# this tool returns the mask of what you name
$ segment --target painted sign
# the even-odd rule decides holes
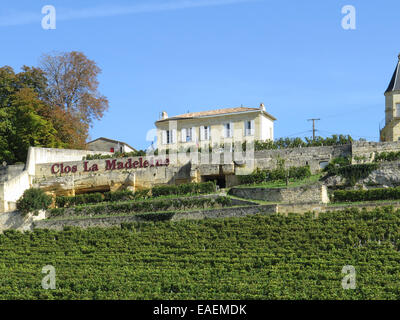
[[[115,170],[130,169],[136,169],[157,167],[168,166],[170,162],[168,158],[164,160],[155,160],[152,158],[149,160],[144,160],[141,156],[139,159],[134,161],[132,158],[122,161],[115,159],[109,159],[105,160],[105,171]],[[91,172],[100,171],[97,163],[89,165],[89,161],[84,161],[81,168],[78,168],[78,165],[64,165],[64,163],[56,163],[51,166],[51,174],[60,174],[77,173],[78,171],[85,172]]]

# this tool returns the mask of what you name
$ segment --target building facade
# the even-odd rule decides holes
[[[117,152],[126,153],[136,151],[133,147],[124,142],[106,138],[102,137],[99,138],[94,140],[87,143],[86,145],[88,150],[93,151],[109,152],[113,153]]]
[[[400,141],[400,53],[398,57],[398,62],[391,80],[389,85],[385,93],[385,97],[386,101],[385,106],[385,126],[380,132],[380,141]]]
[[[170,149],[175,150],[187,150],[194,147],[204,147],[208,145],[215,147],[220,147],[224,144],[232,144],[236,142],[252,141],[257,140],[265,141],[274,139],[274,121],[277,119],[265,111],[265,107],[262,103],[259,108],[250,108],[244,107],[220,109],[202,112],[188,113],[172,117],[168,117],[167,113],[163,112],[160,120],[155,122],[157,130],[157,148],[160,150]]]

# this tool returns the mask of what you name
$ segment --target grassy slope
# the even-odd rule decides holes
[[[400,299],[400,283],[398,279],[400,272],[400,212],[385,212],[381,209],[372,213],[348,211],[323,214],[317,219],[307,216],[297,216],[284,217],[279,215],[210,220],[136,224],[132,230],[115,228],[82,230],[68,229],[62,232],[44,230],[24,233],[9,231],[0,236],[0,299],[36,298],[80,299],[299,299]],[[42,267],[49,264],[55,266],[57,275],[57,290],[41,290]],[[344,265],[353,265],[357,272],[357,290],[343,290],[341,284],[343,276],[340,271]]]

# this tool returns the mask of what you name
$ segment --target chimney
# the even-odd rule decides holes
[[[166,111],[162,111],[161,115],[161,119],[163,120],[168,118],[168,115]]]
[[[264,104],[265,103],[260,103],[260,110],[265,111],[266,111]]]

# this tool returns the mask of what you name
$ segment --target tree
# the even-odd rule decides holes
[[[0,161],[6,161],[7,163],[24,162],[26,157],[29,146],[56,147],[62,147],[63,145],[57,137],[57,133],[50,121],[41,115],[46,109],[46,104],[39,99],[39,93],[43,93],[45,87],[45,83],[37,77],[40,73],[37,69],[24,67],[21,73],[16,74],[11,67],[5,66],[0,69]]]
[[[92,125],[93,121],[101,119],[104,113],[108,108],[108,99],[98,92],[98,87],[99,83],[97,78],[101,71],[94,61],[87,58],[82,52],[72,52],[62,53],[55,55],[44,55],[41,60],[40,66],[47,80],[46,101],[50,107],[50,113],[52,120],[61,140],[67,142],[69,147],[84,148],[90,126]]]
[[[23,88],[15,93],[12,98],[12,106],[10,110],[10,116],[13,124],[12,129],[9,133],[8,142],[8,150],[12,152],[16,161],[24,162],[26,158],[28,149],[31,146],[56,148],[64,146],[57,137],[57,133],[52,124],[52,123],[39,115],[40,110],[44,108],[43,102],[38,99],[37,94],[30,88]]]

